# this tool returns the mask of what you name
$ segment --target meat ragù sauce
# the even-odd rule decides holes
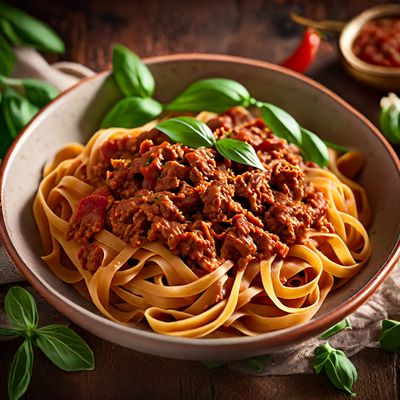
[[[305,171],[314,165],[303,162],[299,149],[272,134],[263,121],[241,108],[234,108],[207,122],[217,138],[228,137],[248,142],[254,147],[267,172],[225,159],[212,148],[191,148],[178,143],[172,143],[166,135],[155,129],[130,137],[104,142],[101,151],[103,160],[92,167],[89,183],[97,188],[94,193],[80,200],[70,221],[68,238],[77,241],[81,246],[79,257],[82,267],[93,272],[101,265],[102,253],[93,242],[93,236],[103,229],[108,230],[126,242],[136,247],[148,242],[159,242],[183,259],[198,275],[216,270],[225,260],[231,260],[239,268],[245,268],[250,261],[266,259],[274,255],[285,258],[291,244],[307,242],[306,234],[309,229],[333,233],[333,226],[326,220],[327,203],[322,193],[305,183]]]
[[[352,46],[352,50],[355,55],[362,60],[370,64],[387,67],[400,67],[400,17],[380,18],[369,21],[363,25]]]

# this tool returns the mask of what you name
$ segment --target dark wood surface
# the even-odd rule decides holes
[[[59,59],[81,62],[98,71],[109,68],[113,43],[123,43],[143,57],[173,53],[204,52],[238,55],[279,63],[295,49],[303,30],[290,22],[288,15],[293,6],[304,15],[316,19],[328,18],[346,21],[362,10],[380,2],[363,0],[345,1],[239,1],[193,1],[153,1],[89,1],[71,0],[67,2],[36,0],[9,1],[48,23],[59,33],[66,43],[67,53],[61,57],[49,56],[50,62]],[[135,352],[104,341],[74,326],[94,350],[96,361],[96,371],[84,373],[64,373],[48,362],[41,353],[35,352],[34,371],[27,399],[257,399],[343,399],[348,397],[332,387],[324,376],[302,375],[263,377],[249,376],[223,368],[209,371],[197,362],[164,359]],[[322,46],[317,59],[307,74],[332,89],[377,124],[378,104],[382,93],[362,86],[346,75],[339,60],[335,37],[328,37]],[[399,364],[396,356],[376,349],[362,351],[352,359],[358,370],[359,377],[354,389],[360,399],[399,399]],[[18,345],[18,341],[0,342],[0,395],[6,399],[7,368]],[[0,287],[0,293],[4,293],[8,288],[4,285]]]

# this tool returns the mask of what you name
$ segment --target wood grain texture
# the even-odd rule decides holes
[[[80,62],[98,71],[111,67],[112,43],[123,43],[143,57],[173,53],[194,52],[222,53],[260,59],[280,63],[291,53],[300,40],[302,29],[291,23],[287,15],[294,6],[307,17],[318,19],[327,18],[346,21],[365,8],[386,1],[351,0],[301,1],[222,0],[184,1],[171,0],[123,1],[89,1],[71,0],[67,2],[38,0],[14,0],[8,1],[50,24],[65,41],[67,50],[64,56],[48,56],[49,61],[68,60]],[[303,375],[264,377],[249,376],[222,368],[209,371],[197,362],[170,360],[138,353],[106,342],[74,326],[94,350],[96,361],[96,372],[65,373],[53,366],[39,351],[35,352],[33,377],[26,399],[183,399],[275,399],[344,399],[349,397],[334,389],[325,376]],[[346,75],[339,61],[335,37],[331,37],[323,43],[317,59],[308,74],[335,91],[376,123],[379,110],[378,104],[382,93],[362,86]],[[360,373],[355,389],[359,399],[372,399],[393,400],[399,397],[399,364],[397,356],[378,349],[362,351],[352,359]],[[19,344],[17,341],[0,342],[0,396],[6,399],[7,381],[7,368]],[[7,286],[0,286],[3,293]]]

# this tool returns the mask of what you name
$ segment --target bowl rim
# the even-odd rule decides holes
[[[65,297],[58,292],[47,287],[45,283],[34,275],[18,254],[7,231],[3,210],[4,179],[11,156],[22,137],[30,131],[30,127],[40,118],[47,113],[50,107],[71,91],[82,85],[111,73],[107,70],[84,79],[62,93],[50,103],[44,107],[20,133],[14,141],[1,164],[0,175],[0,236],[10,257],[20,272],[34,288],[46,301],[75,323],[77,313],[87,317],[87,321],[99,324],[111,331],[141,336],[154,342],[162,342],[166,344],[177,345],[213,347],[218,346],[230,347],[236,345],[250,345],[252,349],[259,345],[278,349],[288,345],[300,342],[317,335],[341,320],[357,309],[370,298],[390,273],[400,256],[400,232],[395,247],[385,262],[368,283],[352,296],[330,312],[318,317],[318,315],[305,323],[295,326],[254,336],[243,336],[219,338],[190,338],[169,336],[116,323],[79,305]],[[157,56],[143,59],[145,63],[149,65],[172,62],[199,61],[232,63],[276,71],[291,76],[316,89],[334,100],[363,122],[382,143],[400,175],[400,161],[390,145],[376,127],[364,116],[336,94],[321,84],[308,77],[280,66],[263,61],[236,56],[201,53],[178,54]],[[88,323],[83,325],[84,329],[91,331]],[[76,324],[83,326],[81,322]]]
[[[339,37],[339,49],[344,59],[355,69],[370,75],[373,75],[388,78],[396,78],[400,77],[400,69],[397,67],[387,67],[370,64],[362,60],[354,54],[352,48],[354,41],[358,34],[366,23],[375,19],[383,17],[400,16],[400,4],[392,3],[373,6],[369,8],[357,15],[347,23],[345,25]]]

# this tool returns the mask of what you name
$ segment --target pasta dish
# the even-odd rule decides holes
[[[353,161],[350,152],[344,163],[335,151],[330,152],[330,168],[321,168],[311,162],[303,161],[299,148],[272,134],[262,119],[237,106],[219,115],[203,111],[195,117],[208,124],[217,139],[228,137],[249,143],[255,150],[265,171],[224,158],[212,148],[192,148],[172,141],[155,127],[157,120],[135,129],[110,128],[97,131],[85,146],[74,144],[66,146],[45,169],[34,204],[34,214],[44,248],[43,260],[61,280],[74,286],[82,295],[91,300],[102,314],[113,321],[133,326],[144,325],[161,334],[185,337],[255,335],[300,324],[312,318],[331,291],[342,285],[363,267],[372,252],[366,228],[371,217],[365,190],[345,173]]]

